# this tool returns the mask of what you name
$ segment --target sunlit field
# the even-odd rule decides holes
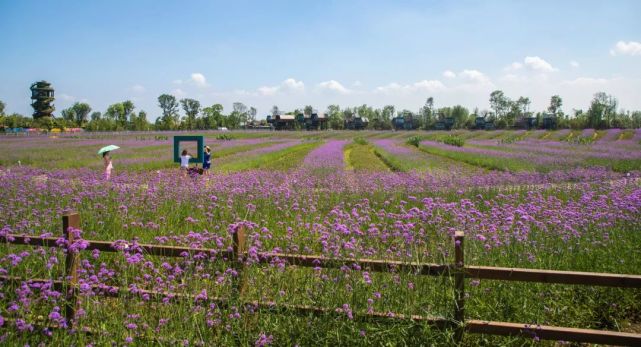
[[[0,281],[0,339],[6,345],[196,345],[281,345],[285,346],[354,345],[454,345],[452,329],[439,330],[419,320],[359,320],[365,314],[433,316],[453,320],[453,278],[418,275],[410,269],[379,273],[355,265],[332,268],[295,266],[277,258],[261,265],[259,253],[318,254],[335,260],[357,258],[443,264],[454,262],[454,232],[465,232],[465,264],[476,265],[598,272],[641,275],[641,130],[589,130],[406,132],[402,131],[246,132],[196,132],[179,134],[202,135],[212,150],[212,169],[207,175],[185,175],[172,160],[173,133],[82,133],[73,135],[0,137],[0,235],[62,236],[62,214],[77,210],[82,220],[75,249],[83,249],[82,239],[122,242],[207,248],[213,251],[174,258],[150,255],[133,246],[116,253],[80,251],[78,315],[75,322],[65,321],[66,294],[50,285],[23,281]],[[466,279],[466,318],[473,319],[633,332],[641,326],[641,289],[633,289]],[[0,248],[0,275],[64,281],[65,254],[61,249],[3,244]],[[535,333],[531,338],[465,334],[463,345],[557,345],[556,341],[539,341]],[[225,256],[232,248],[232,236],[240,227],[247,231],[247,255],[242,272]],[[122,148],[112,153],[114,169],[111,180],[104,180],[102,158],[96,153],[99,148],[113,144]],[[258,310],[258,306],[284,304],[326,308],[324,314],[299,314],[293,309]],[[111,287],[128,288],[130,296],[104,297]],[[152,300],[144,291],[160,293],[160,300]],[[243,281],[239,296],[233,284]],[[225,305],[211,298],[229,298]]]

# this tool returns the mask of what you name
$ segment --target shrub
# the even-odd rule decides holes
[[[216,139],[220,140],[224,140],[228,141],[233,139],[233,137],[231,135],[227,134],[221,134],[217,135]]]
[[[417,136],[412,136],[405,142],[409,145],[413,145],[412,146],[418,147],[421,141],[421,137]]]
[[[367,145],[368,143],[368,142],[365,138],[361,137],[357,137],[353,139],[353,141],[354,143],[360,145]]]
[[[450,136],[443,138],[442,142],[449,145],[460,147],[464,146],[464,144],[465,140],[463,138],[456,136]]]

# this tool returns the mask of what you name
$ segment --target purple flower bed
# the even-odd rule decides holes
[[[344,165],[343,149],[347,142],[346,140],[328,140],[328,141],[310,152],[305,158],[303,162],[303,167],[314,168],[331,168],[342,169]]]

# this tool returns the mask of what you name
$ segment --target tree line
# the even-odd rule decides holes
[[[490,110],[471,110],[459,105],[436,108],[434,98],[428,97],[424,105],[416,112],[405,109],[399,110],[393,105],[376,108],[366,105],[342,108],[338,105],[329,105],[326,112],[330,129],[343,129],[345,121],[357,116],[368,118],[368,129],[381,130],[392,129],[392,119],[397,116],[411,117],[419,129],[432,130],[435,124],[448,118],[453,120],[453,129],[474,128],[476,117],[482,117],[499,129],[508,129],[517,125],[520,119],[532,117],[538,120],[537,124],[542,125],[541,118],[554,116],[558,127],[578,129],[587,128],[605,129],[610,128],[641,128],[641,111],[630,111],[618,110],[618,101],[614,96],[601,92],[595,94],[587,110],[575,109],[568,113],[563,112],[563,99],[556,94],[550,98],[549,106],[543,111],[534,112],[530,110],[531,99],[522,96],[513,100],[506,96],[502,90],[496,90],[491,93],[489,98]],[[130,130],[135,131],[158,130],[204,130],[221,128],[236,129],[266,124],[265,120],[256,121],[257,110],[240,102],[233,103],[231,112],[225,115],[223,106],[217,103],[203,108],[198,100],[187,98],[179,99],[169,94],[163,94],[158,97],[158,105],[162,113],[152,124],[144,110],[137,111],[134,103],[128,100],[110,105],[105,112],[93,111],[89,104],[78,102],[60,112],[60,116],[52,119],[35,119],[15,113],[5,114],[5,104],[0,100],[0,125],[11,128],[24,128],[35,127],[48,129],[57,128],[82,128],[89,131],[117,131]],[[287,113],[296,115],[300,113],[311,114],[314,110],[309,105]],[[272,106],[271,115],[282,114],[277,106]]]

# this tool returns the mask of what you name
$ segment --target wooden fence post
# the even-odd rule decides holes
[[[66,295],[65,316],[67,323],[71,326],[75,325],[75,316],[78,304],[78,274],[77,270],[79,263],[79,252],[72,252],[69,248],[75,241],[74,233],[70,232],[70,228],[76,229],[80,229],[80,218],[78,212],[69,212],[63,216],[63,233],[68,245],[65,263],[65,283],[67,283],[66,290]]]
[[[457,324],[455,332],[455,340],[459,345],[462,341],[465,325],[465,316],[464,312],[465,300],[465,289],[464,254],[464,232],[460,231],[455,231],[455,262],[454,266],[455,272],[455,305],[454,318]]]
[[[239,298],[242,293],[244,285],[243,273],[244,261],[244,254],[246,250],[246,242],[245,227],[241,226],[232,234],[233,244],[233,265],[237,273],[236,279],[232,282],[232,295],[236,296]]]

